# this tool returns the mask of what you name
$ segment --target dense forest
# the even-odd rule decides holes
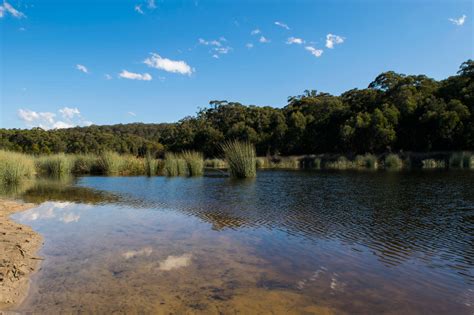
[[[474,61],[468,60],[462,64],[457,74],[439,82],[424,75],[403,75],[391,71],[380,74],[366,89],[353,89],[336,96],[326,93],[319,93],[315,90],[306,90],[304,94],[288,98],[288,104],[282,108],[247,106],[235,102],[221,101],[211,101],[209,107],[199,110],[196,116],[184,118],[177,123],[148,124],[138,123],[50,130],[35,128],[29,130],[17,129],[0,129],[0,149],[10,150],[36,154],[64,152],[71,153],[96,153],[109,150],[143,156],[149,151],[159,155],[165,151],[199,150],[209,157],[220,155],[220,144],[227,139],[246,140],[255,144],[258,155],[275,154],[290,155],[321,153],[375,153],[409,151],[474,150]]]

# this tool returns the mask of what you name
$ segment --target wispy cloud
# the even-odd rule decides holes
[[[150,81],[152,80],[152,76],[151,75],[147,73],[142,73],[144,74],[130,72],[126,70],[122,70],[122,71],[119,75],[120,78],[130,79],[133,80]]]
[[[311,46],[307,46],[304,48],[308,51],[314,56],[318,58],[323,54],[323,50],[319,49],[314,48],[316,47]]]
[[[107,80],[111,80],[112,78],[113,77],[109,74],[104,74],[105,79]]]
[[[340,44],[341,44],[344,42],[344,38],[340,36],[332,34],[327,34],[326,37],[326,47],[330,49],[333,49],[335,45]]]
[[[147,3],[147,7],[150,9],[156,9],[157,7],[155,1],[156,0],[148,0]]]
[[[252,30],[250,34],[252,35],[256,35],[261,33],[261,30],[259,29],[256,29]]]
[[[450,23],[451,22],[455,25],[460,26],[464,25],[465,22],[467,17],[466,15],[462,15],[461,17],[457,18],[449,18]]]
[[[89,72],[86,66],[79,64],[77,64],[76,67],[76,69],[84,73],[89,73]]]
[[[16,9],[11,5],[7,2],[5,0],[1,6],[0,4],[0,18],[2,18],[6,16],[7,14],[11,15],[11,16],[19,19],[22,18],[26,18],[26,15]]]
[[[286,42],[286,44],[291,44],[289,45],[294,44],[303,44],[306,42],[303,39],[294,37],[289,37]]]
[[[287,30],[290,30],[290,27],[286,24],[282,22],[276,21],[275,20],[274,24]]]
[[[246,46],[249,50],[250,49],[254,47],[254,44],[252,43],[246,43],[245,47]]]
[[[144,12],[141,7],[141,5],[135,5],[134,10],[140,14],[144,14]]]
[[[259,42],[262,43],[270,43],[270,40],[265,37],[262,35],[261,37],[260,35]]]
[[[136,113],[129,111],[131,112],[127,112],[128,115],[135,117],[136,115]]]
[[[39,127],[47,130],[50,129],[54,129],[71,128],[77,126],[87,126],[92,124],[91,122],[84,120],[78,108],[65,107],[58,110],[59,115],[53,112],[39,112],[33,111],[29,109],[19,109],[17,113],[19,118],[24,122],[27,127]],[[56,118],[60,116],[59,120]]]
[[[163,70],[168,72],[181,74],[186,75],[190,75],[195,71],[184,61],[177,61],[166,58],[161,57],[158,53],[151,53],[149,58],[144,59],[144,63],[150,67],[157,69]]]

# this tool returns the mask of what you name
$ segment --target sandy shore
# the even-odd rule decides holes
[[[28,226],[19,224],[10,219],[11,214],[31,208],[35,206],[34,204],[26,204],[12,200],[0,199],[0,301],[0,310],[6,310],[21,303],[27,294],[29,286],[29,276],[39,268],[41,258],[37,256],[37,252],[42,244],[42,237]]]

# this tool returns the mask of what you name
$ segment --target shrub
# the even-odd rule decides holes
[[[401,158],[398,155],[394,154],[389,154],[385,157],[384,161],[384,165],[386,169],[401,169],[403,166],[403,162]]]
[[[248,142],[228,141],[221,146],[224,153],[225,159],[229,167],[229,171],[231,176],[237,178],[250,178],[256,176],[256,154],[254,145]]]
[[[24,154],[0,150],[0,184],[7,185],[13,185],[17,184],[26,179],[32,178],[35,173],[35,166],[33,157]]]

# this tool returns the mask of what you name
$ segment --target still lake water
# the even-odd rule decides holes
[[[45,259],[39,272],[33,276],[30,294],[18,311],[43,313],[184,314],[268,314],[474,314],[474,172],[438,171],[428,172],[320,172],[260,171],[256,180],[240,181],[216,177],[189,178],[139,177],[82,177],[67,185],[37,186],[22,193],[23,200],[41,202],[38,207],[12,216],[15,220],[30,225],[44,236],[45,243],[40,253]]]

